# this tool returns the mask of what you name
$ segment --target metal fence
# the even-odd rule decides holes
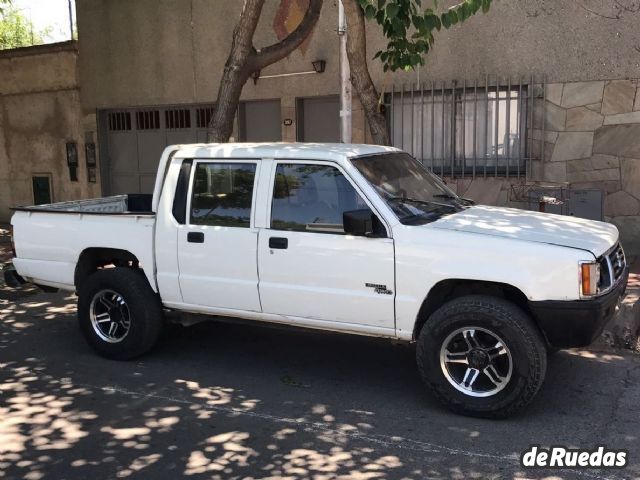
[[[385,105],[389,121],[392,144],[412,154],[435,173],[441,176],[462,177],[528,177],[531,161],[539,158],[544,149],[545,128],[544,115],[545,94],[544,81],[536,81],[536,78],[487,76],[481,81],[424,82],[417,84],[394,86],[385,96]]]

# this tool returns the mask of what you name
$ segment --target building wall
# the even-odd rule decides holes
[[[545,146],[541,161],[532,164],[532,179],[544,182],[567,183],[574,188],[600,188],[605,193],[604,207],[605,218],[620,229],[623,241],[628,251],[634,254],[640,254],[640,83],[636,80],[603,81],[547,84],[545,99]],[[542,131],[533,131],[534,136],[542,135]]]
[[[12,50],[0,53],[0,176],[0,221],[8,221],[10,217],[10,206],[33,204],[32,174],[51,174],[53,202],[99,195],[98,183],[88,183],[84,157],[84,142],[87,123],[90,132],[92,121],[82,114],[76,65],[77,51],[75,43],[69,43]],[[79,164],[77,182],[71,182],[66,157],[66,143],[71,141],[78,142]]]
[[[212,102],[215,98],[222,69],[229,50],[234,24],[243,2],[235,0],[139,0],[132,2],[101,0],[77,0],[80,43],[80,74],[83,86],[83,105],[87,109],[148,105]],[[421,80],[477,79],[487,75],[545,75],[547,83],[585,80],[602,80],[637,77],[640,66],[640,31],[637,27],[640,15],[632,0],[613,2],[598,0],[557,1],[543,0],[495,0],[489,14],[477,16],[447,31],[437,33],[436,45],[421,73]],[[321,75],[260,80],[257,85],[247,82],[242,98],[291,98],[339,93],[338,73],[337,1],[325,1],[317,28],[305,45],[286,59],[265,69],[263,75],[310,70],[312,59],[327,59],[327,71]],[[255,38],[255,46],[259,48],[277,41],[275,25],[291,25],[301,15],[303,0],[267,0]],[[371,63],[371,73],[379,89],[393,81],[416,81],[416,73],[385,75],[376,60]],[[368,49],[370,57],[386,43],[376,24],[368,23]]]
[[[494,0],[491,11],[436,35],[436,47],[428,54],[426,66],[415,72],[385,74],[377,61],[370,62],[371,75],[379,90],[388,92],[392,85],[421,82],[461,80],[485,80],[487,76],[516,79],[534,77],[547,85],[545,108],[536,112],[536,126],[545,118],[545,131],[537,127],[529,135],[546,138],[545,148],[532,153],[541,160],[531,165],[531,176],[516,182],[534,181],[578,188],[599,187],[606,193],[605,216],[620,227],[627,250],[640,255],[638,209],[640,174],[638,145],[637,86],[631,79],[640,77],[640,10],[634,0],[605,1],[601,0],[552,1],[548,0]],[[80,71],[83,111],[141,106],[213,103],[242,2],[235,0],[138,0],[131,2],[104,0],[77,0],[80,43]],[[337,1],[326,1],[317,28],[303,46],[286,59],[263,70],[263,75],[311,70],[311,61],[322,58],[328,63],[324,74],[248,81],[243,90],[242,100],[280,98],[282,118],[294,119],[290,126],[281,125],[283,141],[296,140],[296,98],[339,94]],[[304,0],[267,0],[254,42],[257,48],[276,42],[278,33],[293,28],[304,10]],[[509,194],[513,180],[482,178],[474,180],[449,179],[459,193],[486,203],[513,204]],[[354,101],[353,141],[371,141],[360,105]],[[368,26],[368,53],[370,57],[386,43],[372,22]],[[442,9],[456,0],[441,1]]]

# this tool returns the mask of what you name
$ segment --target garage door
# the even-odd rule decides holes
[[[258,101],[242,102],[239,107],[239,140],[243,142],[264,142],[281,141],[282,137],[281,120],[281,109],[280,100],[266,100]]]
[[[298,126],[297,133],[298,141],[305,142],[340,142],[340,118],[339,113],[340,109],[338,96],[328,96],[297,99],[297,122]]]
[[[212,105],[198,105],[194,106],[164,107],[138,109],[126,109],[102,112],[100,117],[103,128],[102,142],[103,156],[103,190],[105,195],[132,193],[152,193],[159,160],[162,152],[166,146],[175,144],[204,143],[207,139],[207,129],[212,113]],[[247,141],[277,141],[281,140],[280,117],[280,101],[244,102],[240,105],[240,135]]]

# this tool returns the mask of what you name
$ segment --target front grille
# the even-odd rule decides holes
[[[600,277],[599,288],[600,292],[604,292],[612,288],[620,279],[623,275],[626,267],[626,259],[621,244],[617,243],[614,247],[601,257],[600,262],[601,273]]]

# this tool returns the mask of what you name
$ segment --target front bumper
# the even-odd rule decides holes
[[[10,265],[3,270],[3,274],[5,282],[9,287],[14,288],[18,288],[27,282],[20,276],[12,265]]]
[[[608,321],[612,318],[619,300],[626,290],[629,272],[628,266],[622,277],[614,288],[609,292],[602,296],[587,300],[567,301],[539,301],[529,302],[529,306],[538,324],[552,347],[560,348],[584,347],[591,344],[601,333]]]

